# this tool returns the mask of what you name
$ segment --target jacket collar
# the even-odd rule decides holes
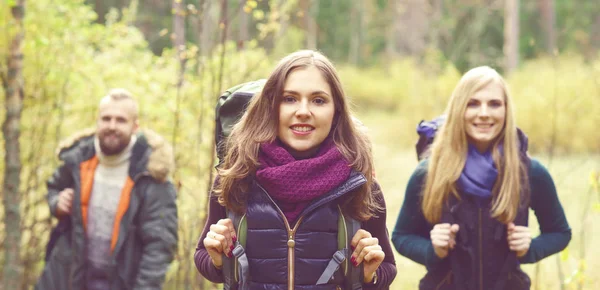
[[[166,182],[174,167],[174,163],[172,147],[158,134],[148,129],[142,129],[137,134],[137,140],[132,150],[129,172],[130,177],[135,180],[136,177],[147,172],[151,176],[159,182]],[[61,142],[57,151],[58,159],[66,163],[76,165],[93,157],[96,153],[94,146],[94,141],[96,130],[93,128],[78,132]]]

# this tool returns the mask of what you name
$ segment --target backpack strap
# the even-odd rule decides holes
[[[516,252],[510,251],[503,264],[499,273],[499,277],[507,277],[507,275],[516,268],[518,268],[520,264],[519,259],[516,254]],[[520,205],[520,206],[514,221],[515,225],[520,226],[528,226],[528,204]],[[498,279],[494,286],[493,290],[500,290],[504,289],[507,282],[507,279]],[[503,238],[503,234],[507,226],[502,224],[496,234],[494,239],[498,240]]]
[[[352,265],[348,265],[347,269],[346,278],[347,289],[354,290],[362,290],[362,284],[364,277],[363,262],[357,268]],[[357,220],[345,215],[341,215],[345,219],[345,223],[348,235],[346,245],[347,249],[351,248],[350,247],[350,243],[354,235],[361,227],[361,223]],[[348,255],[352,255],[352,251],[348,251]]]
[[[334,253],[332,258],[318,280],[316,284],[317,285],[327,284],[333,277],[336,271],[338,271],[341,267],[345,277],[345,289],[358,290],[362,289],[363,273],[363,266],[362,264],[357,267],[354,267],[348,263],[349,258],[352,253],[350,249],[350,243],[353,236],[361,227],[360,222],[344,214],[338,205],[339,218],[338,219],[338,250]]]
[[[468,228],[467,224],[458,222],[454,215],[459,209],[461,205],[461,202],[451,195],[447,204],[443,207],[440,222],[454,224],[458,224],[461,230],[457,234],[456,240],[457,244],[456,245],[457,249],[464,251],[460,254],[464,255],[466,253],[469,257],[471,261],[475,260],[474,252],[467,244],[468,236],[466,230]],[[461,265],[457,251],[449,251],[447,259],[453,276],[454,286],[455,289],[468,289],[466,284],[469,276],[472,277],[476,276],[472,273],[465,273],[465,271]]]
[[[245,216],[241,216],[232,211],[227,210],[227,217],[232,220],[238,239],[235,244],[234,250],[232,251],[233,257],[229,258],[224,253],[222,256],[223,265],[222,269],[224,280],[224,290],[232,290],[237,289],[242,290],[249,289],[249,265],[247,257],[245,253],[245,248],[247,226],[245,220]]]
[[[342,249],[335,252],[332,259],[331,259],[326,268],[318,280],[316,284],[317,285],[327,284],[333,277],[335,273],[339,268],[340,264],[346,260],[346,258],[349,254],[347,249]]]

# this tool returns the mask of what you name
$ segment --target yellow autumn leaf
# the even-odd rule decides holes
[[[577,276],[577,279],[580,284],[584,283],[586,278],[584,274],[583,273],[579,273],[581,274]]]
[[[586,270],[587,266],[586,260],[582,260],[584,259],[580,260],[579,266],[580,272],[584,272]]]
[[[564,261],[566,261],[569,257],[570,253],[569,255],[569,248],[566,248],[562,251],[561,251],[559,255],[561,260]]]
[[[592,187],[596,190],[598,190],[599,176],[597,171],[596,170],[592,170],[592,171],[590,174],[590,183]]]
[[[253,14],[254,19],[259,20],[259,21],[264,19],[265,16],[264,11],[260,10],[255,10],[254,9]]]
[[[564,279],[563,284],[565,285],[569,285],[579,274],[579,270],[577,269],[575,269],[569,276]]]

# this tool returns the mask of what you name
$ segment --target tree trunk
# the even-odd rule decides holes
[[[350,42],[350,46],[348,58],[349,63],[356,65],[360,64],[361,58],[361,45],[363,41],[365,31],[364,26],[365,20],[364,5],[364,1],[359,1],[353,5],[352,4],[351,13],[352,25],[354,26],[351,31]]]
[[[106,6],[105,1],[101,0],[95,0],[95,2],[94,9],[98,16],[96,22],[100,24],[105,24],[105,16],[107,12],[106,10]]]
[[[511,72],[517,68],[519,55],[518,53],[519,39],[519,0],[506,0],[505,4],[505,8],[504,31],[504,47],[503,47],[505,58],[505,73],[507,74]]]
[[[351,26],[350,33],[350,44],[348,56],[348,61],[350,64],[357,65],[358,61],[358,57],[360,42],[360,34],[358,29],[360,26],[360,15],[359,11],[360,9],[358,6],[363,2],[358,2],[351,6],[350,17],[353,20],[348,24]]]
[[[278,22],[279,24],[279,28],[276,39],[276,42],[280,40],[285,34],[288,28],[289,24],[289,17],[290,11],[289,6],[288,8],[286,4],[286,0],[280,0],[278,5],[279,9],[279,18]]]
[[[222,91],[223,81],[224,68],[225,52],[225,43],[227,39],[228,25],[229,25],[227,0],[221,0],[221,16],[219,21],[221,29],[221,33],[220,48],[221,48],[219,62],[218,78],[216,86],[216,91],[212,96],[220,96]],[[209,189],[214,177],[212,168],[215,162],[216,140],[211,141],[211,156],[209,164],[209,174],[207,182]],[[214,130],[212,135],[214,137]]]
[[[317,25],[316,20],[318,12],[319,1],[309,0],[307,3],[305,13],[305,18],[307,30],[306,39],[306,44],[308,49],[313,49],[313,50],[317,49]]]
[[[398,52],[403,55],[416,56],[420,56],[424,53],[426,46],[426,41],[429,36],[429,23],[431,16],[427,12],[426,2],[421,0],[402,0],[396,2],[396,17],[393,21],[397,34],[403,37],[396,38],[396,47]]]
[[[182,61],[181,57],[183,52],[185,51],[185,5],[184,0],[173,0],[172,4],[173,18],[173,31],[172,38],[173,46],[177,51],[180,63]]]
[[[21,228],[20,203],[21,198],[19,193],[21,168],[19,139],[20,133],[20,123],[24,94],[24,81],[22,73],[23,61],[22,47],[25,32],[23,22],[25,10],[25,0],[18,0],[11,8],[13,19],[14,31],[10,45],[7,62],[8,72],[3,81],[6,99],[6,118],[2,127],[5,144],[5,169],[3,190],[4,220],[6,237],[4,243],[5,251],[3,277],[3,289],[19,289],[22,278],[22,268],[20,256]]]
[[[213,46],[214,48],[215,22],[216,22],[213,16],[213,10],[219,6],[210,4],[214,4],[213,1],[203,1],[202,6],[203,4],[201,19],[199,22],[199,38],[200,54],[203,56],[209,56],[212,52]]]
[[[176,152],[177,138],[177,134],[179,130],[179,121],[181,93],[184,79],[185,66],[187,58],[185,54],[186,50],[185,41],[185,5],[184,0],[173,0],[172,4],[173,18],[173,32],[172,36],[173,46],[176,50],[176,56],[179,63],[179,71],[177,77],[177,88],[175,118],[174,117],[175,123],[173,127],[172,138],[173,153],[175,157],[176,165],[178,160]]]
[[[237,45],[238,50],[243,50],[245,46],[245,44],[249,39],[249,30],[248,25],[249,21],[249,17],[248,13],[246,13],[244,9],[246,0],[239,0],[239,7],[238,11],[239,15],[239,27]]]
[[[538,9],[541,15],[540,19],[541,29],[543,32],[544,41],[544,45],[545,51],[549,54],[554,54],[556,47],[555,12],[554,0],[538,0]]]
[[[430,34],[429,45],[434,48],[442,50],[439,44],[440,40],[440,33],[442,16],[443,6],[443,2],[440,0],[431,0],[431,6],[432,24],[430,29]]]
[[[386,56],[388,60],[387,64],[391,63],[391,61],[395,58],[397,54],[396,47],[396,36],[395,21],[398,17],[397,8],[397,0],[389,0],[387,4],[386,10],[388,14],[388,21],[389,25],[387,25],[386,32]]]
[[[599,49],[600,51],[600,11],[596,13],[598,14],[596,15],[595,15],[593,23],[591,27],[590,36],[591,44],[593,51],[594,55]]]

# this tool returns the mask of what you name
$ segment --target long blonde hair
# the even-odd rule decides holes
[[[353,122],[343,89],[334,66],[325,56],[317,52],[309,50],[302,50],[291,54],[282,59],[268,78],[261,92],[256,94],[251,100],[246,111],[238,123],[234,126],[226,144],[226,155],[222,166],[218,169],[219,179],[214,190],[219,200],[220,204],[236,212],[241,212],[246,206],[246,193],[259,164],[258,157],[260,144],[274,141],[277,137],[279,107],[286,80],[289,74],[295,70],[313,66],[320,70],[324,78],[330,86],[335,106],[335,113],[331,135],[334,142],[342,154],[350,163],[353,169],[363,174],[367,180],[366,184],[358,188],[344,204],[346,211],[357,219],[364,220],[369,219],[378,208],[375,203],[371,191],[373,166],[370,142],[366,135]]]
[[[525,196],[522,192],[522,187],[527,186],[527,168],[520,158],[519,143],[512,101],[505,80],[493,69],[486,66],[471,69],[465,73],[455,88],[446,109],[447,119],[435,139],[432,147],[422,199],[422,208],[425,218],[432,224],[439,223],[443,207],[451,194],[460,199],[457,189],[456,183],[465,165],[468,147],[466,128],[464,117],[468,101],[477,92],[493,82],[501,86],[504,93],[504,100],[506,108],[505,124],[498,137],[492,143],[492,156],[499,173],[493,188],[493,196],[491,212],[492,217],[504,223],[508,223],[514,220],[521,202]],[[503,154],[498,150],[501,143],[503,150]]]

